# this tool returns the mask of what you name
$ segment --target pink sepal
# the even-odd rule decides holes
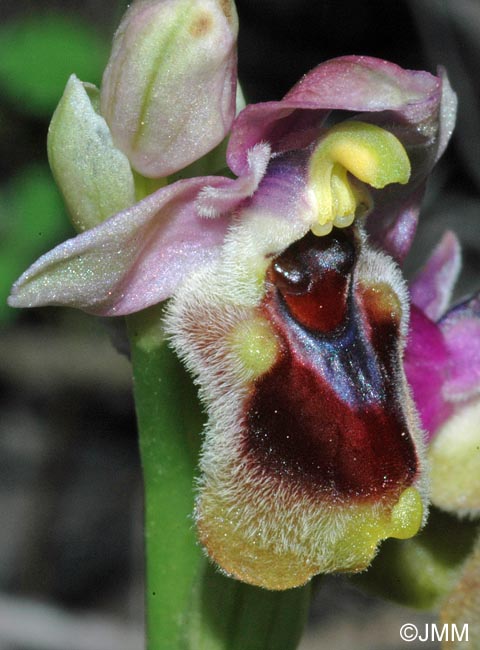
[[[433,321],[438,321],[445,311],[450,303],[454,286],[458,278],[461,266],[461,254],[459,241],[453,232],[447,231],[424,266],[411,283],[410,288],[412,302],[420,309]]]
[[[131,207],[117,214],[95,227],[61,244],[43,256],[28,269],[13,286],[9,304],[15,307],[33,307],[41,305],[62,305],[74,307],[103,316],[128,314],[145,308],[168,298],[190,271],[215,256],[224,238],[228,223],[227,217],[211,220],[200,217],[195,207],[195,201],[200,190],[206,185],[214,187],[231,186],[235,181],[221,177],[206,177],[183,180],[163,188]]]

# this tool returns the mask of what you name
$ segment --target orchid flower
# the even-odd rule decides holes
[[[475,516],[480,512],[480,324],[480,298],[478,293],[447,310],[461,266],[461,253],[457,238],[453,233],[447,232],[411,285],[411,330],[405,357],[405,369],[424,428],[428,434],[432,502],[439,507],[455,514]]]
[[[196,378],[208,416],[201,459],[201,474],[195,515],[200,538],[210,556],[230,575],[269,589],[284,589],[303,584],[318,572],[363,570],[370,562],[382,538],[414,536],[426,519],[427,499],[422,431],[402,366],[409,315],[408,291],[396,262],[404,259],[415,230],[419,204],[426,178],[449,140],[455,117],[455,98],[445,77],[404,70],[390,63],[367,57],[346,56],[323,63],[306,75],[282,100],[249,106],[238,115],[231,129],[226,161],[236,178],[212,176],[182,180],[162,188],[44,255],[13,285],[11,306],[71,305],[102,316],[130,314],[172,297],[165,323],[176,351]]]

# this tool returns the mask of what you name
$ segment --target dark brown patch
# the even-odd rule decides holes
[[[367,500],[381,494],[396,492],[411,484],[416,472],[416,457],[405,420],[393,395],[388,395],[389,403],[367,404],[356,408],[345,403],[315,371],[307,366],[291,352],[266,376],[258,382],[248,405],[247,420],[249,450],[262,470],[267,469],[278,475],[300,483],[309,492],[321,491],[338,498],[355,496]]]
[[[190,27],[189,31],[192,36],[196,38],[200,38],[205,36],[212,29],[213,23],[213,19],[211,13],[205,12],[196,17],[196,18]]]
[[[313,496],[320,492],[333,498],[354,498],[367,502],[387,494],[398,493],[413,483],[417,470],[417,460],[397,382],[401,362],[399,340],[399,313],[396,307],[397,296],[389,286],[355,289],[351,280],[360,245],[350,230],[319,239],[309,236],[294,245],[272,263],[268,273],[267,294],[262,307],[282,343],[283,354],[274,367],[255,382],[245,413],[245,450],[253,465],[263,472],[266,468],[278,477],[287,478]],[[316,308],[319,301],[335,314],[332,318]]]

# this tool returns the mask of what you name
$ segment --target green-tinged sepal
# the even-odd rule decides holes
[[[53,174],[65,200],[74,227],[79,231],[90,229],[114,214],[135,203],[135,189],[133,176],[127,157],[114,146],[109,129],[104,119],[95,111],[98,104],[98,90],[90,84],[85,84],[72,74],[67,84],[63,95],[52,118],[48,135],[48,157]]]

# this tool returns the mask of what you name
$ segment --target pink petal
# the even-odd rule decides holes
[[[446,376],[449,353],[441,332],[438,326],[419,310],[416,306],[412,304],[409,336],[404,361],[405,372],[413,393],[414,400],[418,408],[423,426],[430,438],[441,424],[450,416],[454,408],[444,399],[442,391]]]
[[[252,196],[242,196],[239,190],[246,193],[256,181],[252,172],[250,181],[244,176],[218,187],[207,187],[202,190],[195,205],[206,215],[229,208],[239,225],[253,219],[255,223],[244,230],[250,234],[244,242],[244,262],[248,267],[247,258],[257,256],[257,262],[263,258],[279,254],[294,241],[302,237],[310,228],[316,217],[316,211],[309,199],[306,187],[309,151],[304,150],[281,153],[270,160],[267,169]],[[252,152],[258,149],[260,160],[265,150],[256,148]]]
[[[464,401],[480,393],[480,298],[476,296],[461,305],[451,310],[441,322],[440,327],[446,343],[450,357],[447,376],[443,390],[445,398],[454,401]]]
[[[216,255],[225,235],[228,219],[207,220],[200,217],[195,208],[195,201],[199,191],[207,184],[214,186],[231,185],[234,181],[219,176],[183,180],[163,188],[132,207],[120,212],[101,224],[61,244],[34,263],[13,286],[9,304],[14,307],[32,307],[42,305],[62,305],[75,307],[100,315],[123,315],[143,309],[170,296],[191,269],[206,262]]]
[[[453,232],[447,231],[424,266],[410,285],[411,301],[433,321],[438,321],[446,309],[451,300],[452,293],[461,268],[461,253],[459,241]]]
[[[321,124],[330,110],[335,109],[371,113],[390,111],[394,113],[393,120],[414,128],[437,119],[442,89],[441,80],[425,72],[404,70],[396,65],[375,58],[355,56],[347,56],[331,60],[319,65],[304,77],[281,101],[261,103],[249,106],[241,112],[234,123],[227,156],[230,168],[238,175],[245,171],[247,151],[260,141],[270,141],[274,152],[282,149],[282,140],[288,135],[291,143],[293,131],[303,140],[301,146],[305,146],[305,134],[315,135],[311,128]]]
[[[235,208],[239,202],[245,198],[253,195],[265,173],[270,157],[270,148],[268,144],[264,143],[259,143],[247,152],[247,169],[245,174],[241,176],[234,182],[220,186],[207,186],[202,189],[197,200],[197,210],[201,216],[210,217],[214,217],[229,212]]]

